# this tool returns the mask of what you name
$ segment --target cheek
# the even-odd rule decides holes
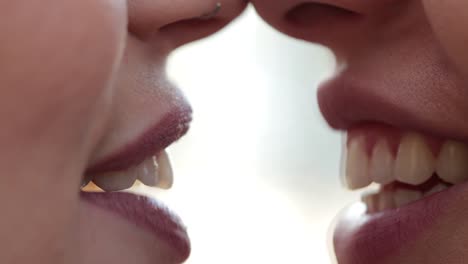
[[[102,102],[109,101],[105,96],[110,93],[109,87],[123,50],[126,31],[126,6],[123,0],[90,0],[68,1],[58,0],[36,1],[15,0],[11,1],[0,1],[0,106],[0,119],[4,125],[0,131],[0,145],[2,149],[0,161],[0,207],[2,211],[0,222],[0,233],[9,240],[1,239],[0,263],[11,263],[13,258],[19,263],[35,263],[39,257],[45,263],[74,263],[79,255],[72,254],[78,235],[75,227],[77,210],[77,189],[90,150],[100,128],[96,121],[103,118],[100,112]],[[13,204],[10,197],[15,197]]]
[[[452,0],[423,0],[428,19],[432,26],[435,33],[447,54],[457,66],[462,73],[466,76],[468,76],[468,51],[466,48],[465,44],[468,40],[468,33],[466,30],[466,26],[468,23],[468,1]]]
[[[127,17],[126,6],[123,0],[87,0],[73,1],[51,0],[45,4],[41,2],[31,3],[25,7],[23,1],[0,3],[0,38],[6,41],[0,47],[0,68],[2,72],[0,80],[0,103],[1,107],[0,118],[12,120],[11,130],[16,131],[39,131],[51,140],[69,137],[63,141],[76,142],[83,138],[83,133],[79,134],[75,131],[87,131],[96,137],[103,119],[103,115],[108,107],[112,91],[111,84],[119,64],[125,45]],[[19,141],[26,141],[17,133],[9,133]],[[3,113],[15,113],[15,115],[2,116]],[[18,108],[20,102],[28,108]]]
[[[93,117],[97,119],[94,123],[101,124],[112,103],[112,97],[115,92],[114,81],[121,65],[126,45],[127,33],[127,13],[125,0],[79,0],[76,5],[78,10],[75,15],[70,14],[69,18],[63,25],[65,34],[56,38],[57,43],[54,52],[60,51],[62,57],[66,59],[60,63],[64,66],[59,70],[65,77],[63,82],[72,81],[75,85],[69,89],[77,89],[69,92],[73,95],[68,105],[78,103],[80,109],[89,109],[89,122],[93,121]],[[61,29],[57,29],[58,33],[62,34]]]

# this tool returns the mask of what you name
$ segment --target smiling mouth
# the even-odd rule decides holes
[[[463,117],[459,112],[447,113],[433,107],[440,104],[448,107],[449,102],[439,102],[434,98],[430,101],[423,101],[424,94],[417,98],[409,96],[410,87],[402,86],[392,90],[395,83],[414,83],[412,76],[407,76],[403,71],[396,79],[381,75],[368,68],[353,68],[349,67],[321,85],[318,91],[318,99],[321,112],[330,126],[347,134],[347,140],[344,150],[342,177],[345,187],[351,190],[361,190],[363,194],[361,200],[346,208],[339,213],[333,226],[333,249],[339,263],[375,263],[388,258],[394,260],[396,256],[410,252],[414,245],[424,245],[428,236],[438,236],[446,226],[440,225],[450,221],[466,210],[466,200],[468,196],[468,150],[466,131],[460,123]],[[411,94],[417,94],[421,90],[413,90]],[[436,87],[429,87],[432,91],[436,91]]]
[[[346,147],[345,177],[344,181],[347,188],[354,190],[365,188],[372,184],[380,186],[378,190],[364,193],[361,200],[367,205],[367,213],[371,214],[402,207],[443,191],[468,180],[468,148],[464,143],[452,140],[445,140],[414,132],[406,132],[390,126],[379,124],[367,124],[355,126],[348,130],[348,136]]]
[[[333,235],[334,251],[342,263],[375,263],[376,257],[384,259],[397,256],[410,247],[412,243],[421,239],[427,234],[437,228],[436,224],[447,215],[451,215],[463,206],[468,188],[468,147],[463,143],[455,140],[439,138],[423,133],[405,130],[387,124],[366,122],[351,126],[347,131],[347,139],[345,150],[343,183],[350,190],[365,190],[360,202],[355,203],[344,210],[338,216]]]

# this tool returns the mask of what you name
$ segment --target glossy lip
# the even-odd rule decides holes
[[[81,191],[81,197],[82,199],[103,209],[113,212],[129,221],[129,222],[149,231],[156,237],[163,240],[169,246],[174,249],[175,254],[174,257],[176,262],[180,263],[187,259],[190,253],[190,242],[186,230],[179,217],[177,216],[161,203],[154,199],[144,196],[126,192],[85,192]],[[134,141],[127,144],[118,151],[97,163],[86,170],[85,175],[124,170],[141,163],[147,158],[160,152],[187,133],[192,119],[192,110],[189,104],[184,101],[174,107],[155,125],[149,129]]]
[[[380,263],[385,263],[384,261],[389,255],[393,258],[399,256],[402,249],[409,245],[416,239],[423,235],[425,230],[431,230],[431,227],[437,223],[437,219],[447,213],[456,210],[457,205],[452,204],[454,200],[463,198],[468,190],[468,183],[451,186],[450,188],[399,208],[388,210],[373,214],[365,214],[365,205],[361,203],[357,203],[344,210],[340,216],[334,231],[333,240],[336,254],[340,264],[374,264],[378,258]]]
[[[347,72],[343,72],[337,76],[327,81],[320,86],[317,94],[320,110],[329,125],[333,128],[339,130],[347,130],[354,125],[368,122],[381,123],[398,128],[403,131],[417,131],[423,134],[439,138],[448,138],[468,142],[468,137],[455,128],[447,125],[440,124],[436,124],[428,116],[428,119],[421,115],[416,115],[409,110],[403,108],[395,101],[402,100],[408,99],[395,97],[391,101],[383,95],[374,93],[370,94],[367,89],[363,89],[365,81],[357,80]]]
[[[154,236],[163,240],[173,249],[175,253],[174,257],[176,262],[180,263],[187,259],[190,254],[191,247],[186,229],[180,218],[173,213],[161,203],[151,198],[131,193],[121,192],[105,193],[85,192],[81,192],[82,199],[104,209],[115,213],[123,217],[132,223],[151,232]]]
[[[357,213],[352,207],[339,216],[333,238],[335,252],[340,264],[357,264],[376,263],[377,258],[382,264],[387,256],[397,257],[409,244],[425,234],[438,219],[450,210],[454,210],[452,203],[457,199],[463,198],[464,193],[468,192],[468,183],[453,186],[444,191],[417,201],[403,207],[374,214]],[[463,139],[463,135],[457,135],[457,131],[451,131],[447,129],[425,121],[423,117],[414,115],[395,104],[389,103],[387,99],[378,94],[368,94],[366,89],[361,89],[361,82],[344,73],[341,74],[321,85],[318,92],[319,105],[323,115],[330,126],[336,129],[345,131],[356,125],[370,122],[375,123],[381,123],[395,127],[403,131],[415,131],[439,138]]]
[[[139,164],[147,158],[160,152],[187,133],[189,129],[189,125],[192,120],[192,110],[189,104],[182,104],[175,108],[170,112],[159,122],[144,133],[136,140],[126,145],[120,150],[92,166],[86,170],[85,174],[96,174],[105,172],[118,171],[126,169]]]
[[[385,99],[374,94],[368,94],[365,90],[360,88],[360,84],[345,73],[343,73],[333,78],[320,85],[318,92],[318,100],[320,109],[325,119],[332,128],[340,130],[346,130],[352,126],[359,123],[372,122],[378,123],[380,122],[400,128],[403,130],[411,128],[415,130],[415,125],[419,124],[416,119],[411,120],[411,113],[406,113],[397,105],[389,103]]]

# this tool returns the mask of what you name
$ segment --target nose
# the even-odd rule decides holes
[[[129,32],[135,35],[141,39],[151,39],[155,36],[176,47],[207,36],[217,31],[230,22],[244,10],[247,4],[246,0],[193,0],[189,1],[183,0],[129,0],[128,6],[129,14]]]
[[[251,0],[257,11],[262,18],[278,30],[288,35],[308,41],[322,44],[330,47],[335,50],[339,48],[340,43],[346,42],[348,48],[351,42],[358,39],[368,31],[372,30],[371,23],[383,18],[382,13],[388,14],[389,10],[396,9],[392,6],[399,2],[405,2],[408,0],[315,0],[311,1],[297,0]]]

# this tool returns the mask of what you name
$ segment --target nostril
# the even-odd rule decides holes
[[[158,30],[158,34],[162,37],[171,41],[175,46],[179,46],[189,42],[197,40],[210,35],[220,29],[230,21],[222,18],[214,17],[207,19],[199,17],[194,18],[182,20],[168,24],[162,27]]]
[[[212,13],[207,13],[200,16],[186,19],[182,19],[178,21],[173,22],[163,26],[158,30],[161,31],[169,31],[174,29],[172,28],[187,27],[202,27],[206,25],[214,24],[215,23],[219,23],[221,19],[220,17],[216,17],[215,13],[214,12]],[[220,11],[216,11],[216,15],[218,12]]]
[[[318,23],[325,26],[330,23],[342,22],[343,21],[348,21],[359,18],[360,14],[346,9],[335,6],[330,5],[321,3],[302,3],[297,5],[290,10],[285,14],[285,20],[294,26],[301,27],[305,27],[316,26]]]
[[[206,1],[166,0],[130,0],[128,7],[128,32],[134,37],[144,42],[153,44],[158,43],[157,46],[164,46],[164,48],[171,49],[175,46],[179,46],[209,35],[215,32],[231,21],[241,13],[245,8],[248,3],[244,0],[225,0],[221,1],[215,0]]]
[[[159,39],[171,44],[175,48],[188,43],[211,35],[220,30],[243,12],[248,4],[247,1],[241,0],[236,0],[228,1],[226,0],[222,2],[217,2],[210,8],[203,8],[204,12],[193,11],[182,16],[183,15],[178,16],[179,19],[173,19],[166,21],[169,23],[161,24],[158,28],[156,34]]]

